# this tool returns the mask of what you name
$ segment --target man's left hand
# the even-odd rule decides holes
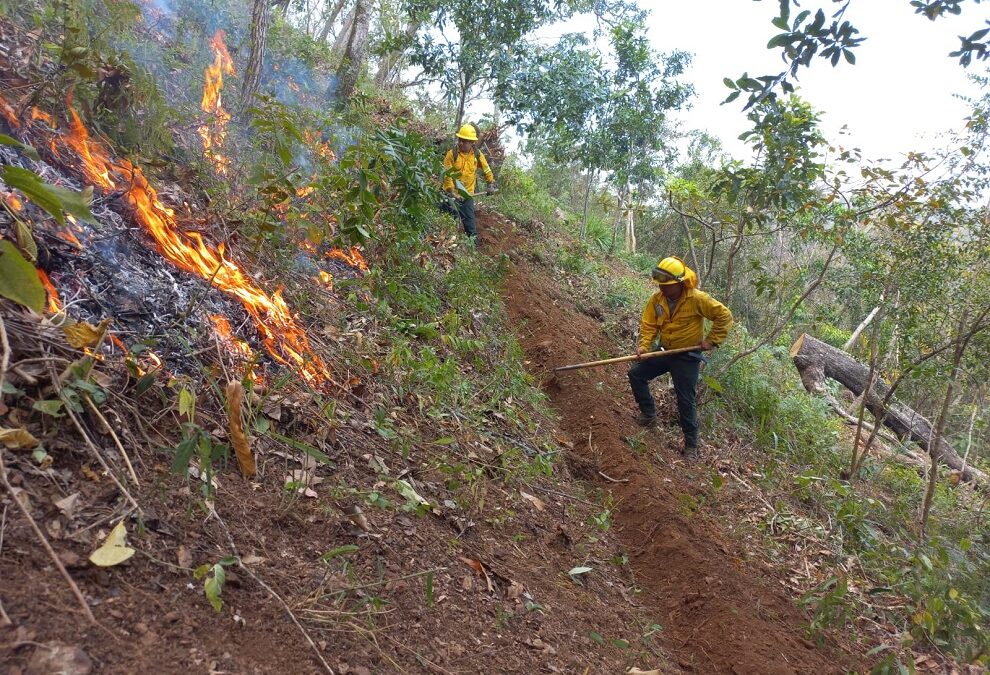
[[[702,351],[711,351],[716,347],[713,343],[707,340],[703,340],[700,345]]]

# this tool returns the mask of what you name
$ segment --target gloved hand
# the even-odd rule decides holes
[[[489,195],[493,195],[497,193],[498,191],[497,185],[495,183],[491,183],[487,185],[486,192]]]

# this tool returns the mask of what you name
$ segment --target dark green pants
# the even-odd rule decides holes
[[[472,238],[477,236],[475,209],[474,199],[469,198],[467,199],[459,199],[453,200],[456,205],[456,210],[450,201],[442,201],[439,206],[441,211],[459,218],[466,234]]]
[[[701,366],[703,360],[700,352],[690,352],[673,356],[649,359],[638,362],[627,372],[634,397],[642,413],[651,417],[656,415],[656,405],[649,386],[650,381],[665,373],[671,374],[676,396],[680,426],[682,430],[686,446],[697,447],[699,427],[696,406],[696,392]]]

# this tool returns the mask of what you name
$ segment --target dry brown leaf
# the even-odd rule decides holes
[[[91,348],[96,346],[102,339],[111,320],[108,318],[102,321],[98,326],[94,326],[86,322],[80,322],[63,326],[62,329],[68,343],[73,347],[77,349]]]
[[[525,499],[531,503],[536,510],[540,512],[544,511],[545,503],[541,500],[535,496],[527,493],[520,490],[520,495]]]
[[[8,449],[28,449],[36,446],[40,443],[32,434],[25,429],[21,428],[0,428],[0,440]]]
[[[265,561],[266,559],[255,554],[249,554],[241,559],[241,563],[245,565],[250,565],[259,564]]]
[[[193,563],[193,559],[191,554],[185,545],[180,545],[177,550],[176,555],[177,561],[179,566],[185,568],[191,568]]]
[[[664,675],[662,671],[657,669],[643,670],[633,667],[627,671],[627,675]]]
[[[506,592],[507,599],[518,599],[523,593],[525,589],[523,585],[516,581],[512,581],[509,587]]]
[[[227,386],[226,391],[228,407],[229,429],[232,444],[244,478],[250,478],[255,476],[257,471],[255,460],[251,451],[248,438],[243,428],[241,413],[241,405],[243,397],[243,385],[238,381],[230,381]]]
[[[494,592],[495,588],[488,574],[485,569],[484,564],[479,560],[459,556],[459,559],[470,567],[480,576],[484,578],[489,592]]]
[[[81,494],[77,492],[55,502],[55,506],[59,509],[66,518],[71,519],[80,495]]]
[[[470,574],[466,574],[462,580],[462,590],[470,591],[473,587],[473,581]]]
[[[342,508],[343,512],[354,525],[366,532],[370,532],[370,528],[368,520],[364,515],[360,507],[356,505],[350,505]]]
[[[552,646],[537,637],[525,642],[526,645],[534,649],[538,650],[547,655],[556,655],[556,649]]]

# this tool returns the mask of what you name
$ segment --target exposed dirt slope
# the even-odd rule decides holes
[[[792,600],[773,583],[770,571],[744,559],[746,555],[705,515],[705,486],[710,485],[712,470],[704,462],[693,467],[683,463],[678,452],[680,436],[677,426],[644,433],[631,420],[635,410],[624,366],[576,371],[552,376],[553,367],[616,354],[616,346],[604,335],[600,322],[582,313],[560,282],[519,252],[523,237],[510,223],[489,213],[478,217],[484,248],[494,254],[506,251],[514,262],[502,288],[511,318],[534,375],[543,379],[545,391],[561,417],[561,426],[573,444],[572,468],[611,490],[617,504],[616,523],[621,542],[630,553],[636,578],[664,630],[665,645],[686,671],[712,673],[840,673],[856,666],[833,648],[819,649],[803,636],[807,621],[795,607]],[[670,394],[661,399],[661,416],[676,417]],[[710,459],[718,449],[703,451]],[[663,457],[663,465],[659,467],[653,457]]]

